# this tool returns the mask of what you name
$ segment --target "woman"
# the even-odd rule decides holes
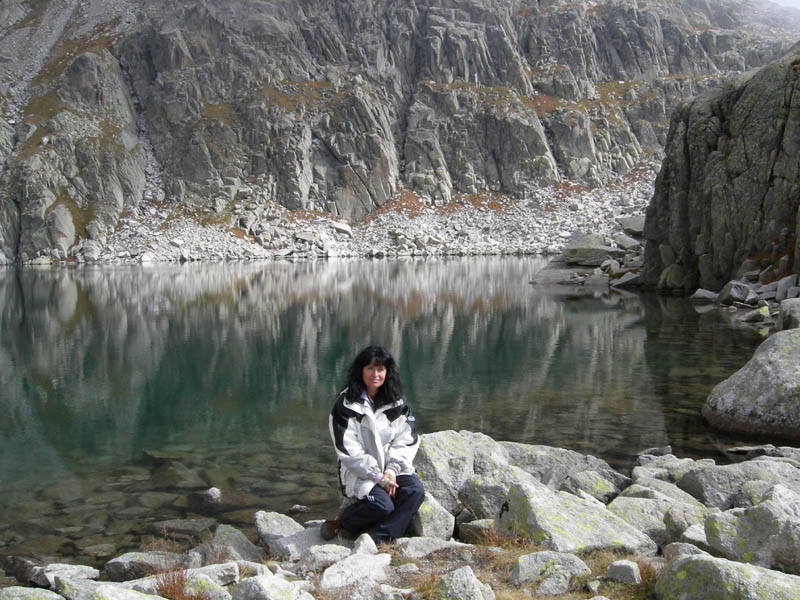
[[[356,356],[349,368],[347,386],[339,395],[329,417],[329,428],[338,460],[339,482],[343,495],[358,500],[346,507],[337,519],[327,520],[320,526],[323,539],[332,539],[342,529],[354,536],[367,531],[376,543],[384,543],[402,536],[408,524],[424,499],[424,489],[419,479],[414,473],[413,460],[419,445],[414,418],[404,398],[395,361],[383,346],[367,346]]]

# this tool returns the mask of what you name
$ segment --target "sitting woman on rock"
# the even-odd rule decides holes
[[[356,356],[349,368],[347,386],[339,395],[329,417],[329,428],[338,460],[338,475],[342,493],[355,501],[346,507],[337,518],[323,521],[320,532],[325,540],[332,539],[342,530],[354,536],[367,532],[376,543],[385,543],[402,536],[407,526],[424,499],[424,490],[412,464],[419,445],[414,418],[403,396],[395,361],[383,346],[367,346]]]

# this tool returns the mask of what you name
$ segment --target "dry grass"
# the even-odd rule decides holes
[[[194,598],[186,594],[186,589],[187,579],[185,571],[181,569],[170,569],[156,575],[156,590],[158,595],[169,600],[189,600]]]

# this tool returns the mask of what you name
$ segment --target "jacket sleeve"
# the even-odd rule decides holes
[[[381,477],[382,471],[375,457],[367,453],[360,440],[357,432],[359,427],[358,414],[344,406],[343,397],[339,397],[329,417],[329,429],[337,457],[344,467],[350,471],[359,479],[377,480]]]
[[[409,474],[414,472],[413,461],[418,449],[420,441],[416,431],[416,422],[406,401],[397,409],[399,413],[393,421],[393,425],[396,429],[396,433],[389,446],[386,457],[386,469],[392,469],[397,474]]]

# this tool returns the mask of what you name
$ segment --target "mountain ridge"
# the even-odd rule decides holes
[[[151,3],[55,0],[27,3],[15,0],[2,9],[8,18],[0,43],[0,88],[5,100],[5,120],[0,120],[0,161],[3,165],[0,242],[5,261],[74,256],[84,238],[103,244],[123,214],[149,202],[207,210],[224,217],[246,200],[321,211],[348,221],[359,220],[406,188],[438,204],[447,204],[459,193],[523,196],[540,186],[569,181],[596,187],[662,150],[673,105],[783,54],[800,33],[800,13],[753,1],[594,2],[449,0],[425,2],[401,0],[386,3],[245,1],[218,6],[207,0],[164,7]],[[38,53],[18,40],[39,40]],[[746,17],[756,24],[737,30]]]

